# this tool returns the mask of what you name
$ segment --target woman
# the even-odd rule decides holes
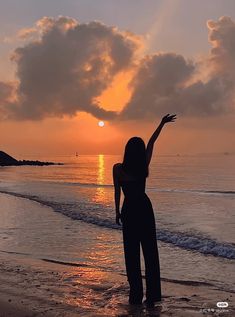
[[[146,148],[143,140],[138,137],[131,138],[126,144],[123,163],[118,163],[113,166],[113,177],[115,192],[116,223],[120,225],[120,219],[123,225],[123,236],[125,260],[128,281],[130,286],[129,299],[129,304],[141,304],[143,299],[143,288],[141,272],[140,255],[140,244],[142,248],[145,264],[146,290],[146,303],[152,305],[156,302],[161,300],[160,270],[157,244],[155,222],[153,210],[150,200],[145,192],[146,177],[148,176],[148,167],[151,160],[154,144],[158,137],[163,127],[166,123],[175,121],[177,115],[172,115],[166,114],[162,119],[160,124],[151,137]],[[121,187],[124,195],[123,205],[120,214],[120,205]]]

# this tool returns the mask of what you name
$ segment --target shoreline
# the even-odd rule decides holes
[[[217,289],[208,285],[197,284],[189,285],[183,282],[173,282],[162,279],[163,300],[161,304],[150,310],[143,306],[134,306],[128,305],[128,288],[126,277],[114,272],[109,272],[104,279],[98,278],[103,274],[98,270],[90,269],[86,267],[72,267],[70,266],[12,254],[8,255],[0,253],[0,317],[26,317],[44,316],[48,317],[59,316],[69,317],[82,316],[87,317],[104,316],[128,316],[129,313],[135,316],[149,316],[150,312],[154,316],[159,316],[166,317],[175,316],[184,317],[205,316],[205,313],[211,313],[217,316],[224,316],[233,317],[235,312],[232,303],[234,300],[234,293]],[[230,304],[228,308],[223,310],[216,307],[217,301],[226,301]]]
[[[189,317],[210,315],[231,317],[235,315],[233,305],[235,292],[221,289],[210,283],[195,281],[162,277],[162,286],[163,300],[161,304],[150,310],[143,305],[139,307],[128,305],[128,285],[126,276],[123,272],[124,264],[121,264],[121,270],[112,270],[112,263],[118,258],[112,257],[116,243],[120,237],[118,232],[113,232],[111,238],[108,230],[95,231],[93,225],[87,225],[74,221],[69,218],[51,211],[48,207],[20,198],[1,194],[1,234],[2,242],[0,250],[0,317],[62,317],[121,317],[136,316]],[[220,301],[226,301],[230,304],[226,311],[218,309],[215,304]],[[69,256],[72,249],[75,263],[70,263]],[[186,265],[188,261],[182,259],[182,265]],[[211,265],[209,257],[205,265]],[[120,257],[119,249],[116,248],[117,256]],[[65,253],[70,246],[70,252]]]

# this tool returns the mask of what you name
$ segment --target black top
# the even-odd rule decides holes
[[[140,178],[142,179],[123,181],[122,180],[120,184],[125,197],[125,199],[134,199],[138,200],[138,198],[143,197],[145,194],[145,192],[146,178]]]

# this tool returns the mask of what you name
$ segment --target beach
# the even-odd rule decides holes
[[[3,256],[1,253],[0,284],[0,303],[1,311],[0,316],[18,317],[43,316],[146,316],[204,316],[208,314],[218,316],[234,316],[234,310],[231,306],[223,310],[215,305],[218,301],[225,301],[231,303],[234,301],[234,294],[216,289],[208,285],[187,285],[186,283],[162,281],[163,295],[163,300],[161,304],[149,309],[144,306],[132,306],[127,304],[127,294],[128,296],[127,284],[124,278],[112,273],[103,280],[94,279],[93,275],[102,275],[102,273],[92,271],[88,268],[74,267],[25,258],[19,256],[13,255]]]
[[[235,0],[214,0],[90,1],[86,0],[50,1],[1,1],[0,12],[0,123],[0,317],[235,317],[235,124]]]
[[[57,161],[64,161],[66,165],[45,167],[1,167],[0,195],[0,316],[117,316],[234,316],[234,270],[235,248],[233,234],[234,201],[232,157],[226,157],[227,162],[225,167],[223,157],[161,157],[153,161],[150,177],[147,184],[147,193],[151,199],[155,214],[160,261],[163,301],[154,308],[128,305],[128,285],[125,268],[121,226],[116,226],[113,202],[113,192],[111,171],[113,163],[119,161],[121,157],[100,155],[75,158],[57,158]],[[217,308],[217,302],[227,302],[229,307]],[[144,263],[142,258],[142,274],[144,278]],[[44,158],[47,160],[56,161],[56,158]],[[219,178],[216,182],[212,182],[215,177]]]
[[[234,293],[230,291],[225,291],[207,283],[189,281],[162,279],[163,302],[151,309],[144,306],[136,306],[128,305],[128,286],[125,273],[112,271],[109,266],[95,265],[86,261],[65,262],[46,255],[47,248],[51,246],[52,241],[45,245],[44,250],[39,248],[30,254],[29,248],[33,250],[38,243],[39,235],[46,235],[46,229],[42,230],[38,221],[34,218],[35,225],[33,237],[27,230],[26,220],[22,226],[17,225],[17,218],[21,212],[34,213],[42,220],[50,214],[49,224],[56,226],[62,230],[61,224],[65,221],[64,216],[54,212],[47,207],[35,202],[1,193],[0,197],[2,214],[7,210],[7,215],[1,225],[1,233],[9,231],[17,231],[17,234],[2,240],[12,240],[1,245],[0,260],[0,316],[24,317],[29,316],[131,316],[201,316],[212,313],[216,316],[233,316]],[[215,305],[219,301],[225,301],[229,303],[229,307],[223,310]],[[18,238],[29,239],[31,246],[23,246]],[[99,257],[107,258],[108,254],[98,250]],[[76,227],[76,233],[82,231],[83,223]],[[75,222],[69,219],[65,226],[71,225]],[[82,247],[76,246],[78,252],[84,252]],[[55,249],[57,244],[56,237],[54,243]],[[80,258],[86,258],[81,253]],[[39,230],[36,235],[36,226]],[[14,246],[14,250],[10,246]]]

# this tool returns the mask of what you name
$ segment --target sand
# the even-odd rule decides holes
[[[106,277],[101,284],[101,279],[95,278],[98,276],[102,277],[102,271],[98,271],[88,267],[74,266],[64,265],[31,258],[14,254],[0,253],[0,317],[9,317],[64,316],[72,317],[77,316],[81,317],[94,316],[115,316],[119,317],[130,316],[177,316],[181,317],[188,316],[226,316],[230,317],[235,316],[235,312],[232,303],[234,303],[234,293],[220,290],[208,284],[188,283],[177,281],[167,281],[166,279],[162,281],[163,299],[162,303],[152,308],[146,308],[144,305],[140,306],[132,306],[127,303],[128,286],[126,281],[126,277],[110,272],[104,276]],[[228,301],[229,307],[223,310],[216,307],[217,301]]]
[[[0,271],[0,317],[39,317],[43,316],[52,317],[56,316],[61,317],[106,317],[156,316],[167,317],[174,316],[178,317],[211,316],[235,316],[234,305],[234,293],[220,289],[208,283],[162,279],[162,287],[163,299],[161,304],[150,309],[145,306],[134,306],[128,305],[128,287],[126,276],[122,274],[123,270],[114,272],[109,263],[112,252],[108,248],[108,253],[103,248],[96,250],[84,240],[89,232],[89,241],[96,241],[95,247],[107,240],[107,233],[97,242],[97,232],[87,225],[78,226],[78,223],[37,204],[24,199],[11,198],[1,199],[1,226]],[[66,259],[66,253],[61,255],[62,250],[67,249],[71,243],[76,246],[75,258],[79,259],[76,265],[64,262],[48,261],[48,259]],[[216,307],[216,303],[220,301],[225,301],[229,303],[229,307],[223,310]],[[101,256],[109,258],[108,262],[103,263],[98,261]],[[89,256],[94,256],[94,250],[98,253],[93,260],[89,261]],[[68,233],[74,232],[70,241]],[[83,248],[90,251],[82,254]],[[84,254],[86,254],[86,261],[82,261]],[[70,231],[62,231],[65,226]],[[53,227],[53,235],[49,234]],[[47,257],[47,261],[43,257]]]

